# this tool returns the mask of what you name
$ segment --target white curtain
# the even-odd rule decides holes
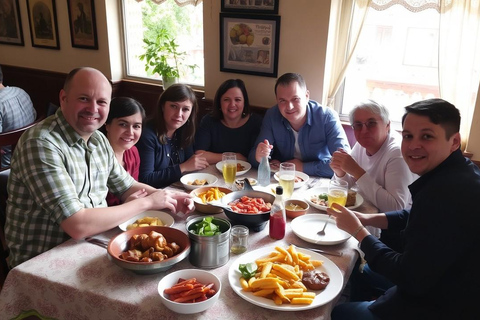
[[[364,21],[371,0],[339,0],[337,1],[332,1],[331,12],[331,20],[329,28],[329,38],[334,40],[329,45],[325,70],[325,81],[322,104],[333,108],[335,95],[342,83],[345,76],[345,73],[353,55]]]
[[[460,132],[462,137],[462,151],[467,142],[472,120],[480,78],[480,7],[479,0],[440,0],[440,28],[439,51],[439,80],[440,94],[441,98],[453,103],[461,112],[462,119]]]
[[[199,4],[204,0],[174,0],[177,5],[182,6],[183,6],[191,4],[195,6],[198,4]],[[164,2],[168,0],[152,0],[154,3],[159,4],[163,3]],[[144,0],[135,0],[138,2],[142,2]]]

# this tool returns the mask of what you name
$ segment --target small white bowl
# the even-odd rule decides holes
[[[126,231],[127,230],[127,226],[134,223],[139,219],[145,217],[154,217],[159,218],[162,222],[164,227],[165,226],[170,227],[175,223],[174,219],[171,214],[168,213],[163,211],[155,210],[150,210],[142,213],[124,222],[118,226],[122,231]]]
[[[219,298],[221,291],[221,280],[211,272],[199,269],[183,269],[168,274],[161,279],[158,285],[158,290],[162,303],[169,309],[177,313],[184,314],[191,314],[205,311],[214,305]],[[213,289],[217,292],[213,296],[204,301],[193,303],[180,303],[169,300],[168,295],[164,294],[164,290],[171,287],[177,283],[180,278],[185,279],[196,278],[197,281],[206,285],[213,282]]]
[[[237,164],[240,164],[244,169],[245,170],[238,171],[236,172],[236,176],[240,176],[248,172],[251,168],[252,167],[250,163],[246,161],[238,160],[237,159]],[[219,161],[221,162],[216,163],[216,169],[222,173],[223,173],[223,161]]]
[[[294,188],[296,189],[301,187],[309,180],[309,176],[306,174],[300,171],[296,171],[295,173],[295,177],[301,179],[301,181],[297,182],[294,183]],[[276,172],[274,175],[275,180],[279,181],[279,172]]]
[[[218,179],[217,177],[211,174],[205,173],[190,173],[192,174],[188,174],[181,177],[180,181],[183,185],[185,189],[189,190],[193,190],[197,188],[204,187],[210,187],[217,183]],[[188,183],[192,183],[196,180],[206,180],[208,184],[202,185],[194,185]]]

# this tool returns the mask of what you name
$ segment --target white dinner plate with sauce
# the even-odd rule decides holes
[[[306,214],[296,218],[291,221],[291,227],[296,236],[305,241],[316,244],[323,245],[335,245],[347,241],[351,236],[350,234],[338,228],[334,219],[325,214]],[[318,231],[322,230],[328,219],[328,223],[325,228],[325,235],[318,235]]]
[[[245,161],[240,160],[236,160],[237,164],[240,164],[243,168],[243,170],[239,171],[236,172],[236,176],[239,176],[244,174],[248,172],[251,168],[252,167],[250,163]],[[223,172],[223,161],[219,161],[221,162],[216,163],[216,167],[222,174]]]
[[[270,253],[275,251],[275,246],[265,247],[243,254],[236,259],[229,268],[228,277],[230,285],[235,292],[243,299],[255,305],[268,309],[283,311],[298,311],[316,308],[325,304],[331,301],[341,292],[343,285],[343,276],[339,268],[329,259],[322,255],[306,249],[296,247],[297,251],[310,255],[312,260],[320,260],[324,263],[315,269],[317,272],[325,272],[330,278],[330,282],[324,290],[308,290],[316,293],[316,297],[311,305],[294,305],[288,304],[276,305],[273,300],[268,298],[255,296],[252,292],[247,292],[243,291],[240,282],[241,273],[239,270],[239,264],[243,264],[253,262],[257,259],[267,257]]]
[[[305,192],[305,199],[311,206],[320,210],[326,211],[328,206],[324,206],[313,202],[311,198],[317,198],[319,194],[320,195],[323,194],[327,194],[328,190],[328,187],[316,187],[318,188],[313,188]],[[346,207],[347,208],[352,210],[355,209],[361,205],[364,201],[363,197],[357,192],[355,205]]]
[[[145,217],[154,217],[159,218],[162,222],[164,226],[171,227],[174,223],[175,222],[173,217],[168,213],[163,211],[155,210],[150,210],[142,213],[124,222],[118,226],[122,231],[126,231],[127,230],[127,226],[134,223],[139,219]]]
[[[294,183],[294,189],[300,188],[301,187],[309,180],[309,176],[306,174],[300,171],[295,171],[295,176],[297,180],[301,180],[299,181]],[[274,175],[275,180],[278,181],[279,181],[279,172],[277,171]]]

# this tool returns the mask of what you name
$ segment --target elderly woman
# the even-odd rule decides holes
[[[401,140],[400,135],[390,128],[389,111],[382,105],[370,100],[356,105],[349,115],[351,124],[357,141],[350,154],[341,149],[333,153],[330,165],[335,174],[333,178],[348,181],[350,187],[356,184],[359,193],[378,208],[382,212],[404,209],[411,206],[411,198],[408,186],[417,178],[411,172],[403,158],[400,150]]]
[[[254,143],[260,130],[262,120],[261,117],[255,114],[250,114],[248,94],[244,82],[240,79],[229,79],[221,84],[216,93],[211,114],[205,115],[202,119],[199,129],[196,134],[195,143],[195,148],[198,153],[202,153],[207,160],[211,164],[221,161],[223,152],[235,152],[240,160],[247,160],[248,154]]]

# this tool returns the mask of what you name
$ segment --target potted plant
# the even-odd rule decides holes
[[[179,47],[174,38],[171,37],[167,30],[163,28],[161,29],[153,40],[146,38],[142,39],[145,44],[145,53],[139,56],[140,60],[145,60],[145,72],[152,74],[158,73],[162,78],[164,89],[165,89],[172,84],[178,82],[178,78],[185,67],[189,68],[193,70],[197,65],[182,65],[186,55],[186,52],[181,52],[177,49]]]

